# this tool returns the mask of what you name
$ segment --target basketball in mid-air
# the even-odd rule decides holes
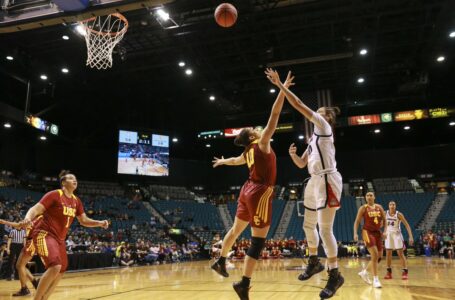
[[[216,9],[214,15],[216,21],[219,26],[224,27],[230,27],[234,25],[237,19],[238,14],[236,9],[232,4],[228,3],[221,3]]]

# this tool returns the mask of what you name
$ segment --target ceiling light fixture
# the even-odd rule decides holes
[[[75,27],[75,28],[77,32],[78,33],[83,36],[85,36],[87,34],[85,29],[83,25],[80,24]]]
[[[170,20],[168,19],[170,18],[169,13],[166,12],[162,9],[158,9],[157,11],[157,15],[164,21]]]

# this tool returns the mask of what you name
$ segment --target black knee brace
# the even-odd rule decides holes
[[[251,242],[251,248],[250,246],[247,252],[247,255],[257,260],[259,259],[261,252],[264,247],[266,238],[252,237]]]

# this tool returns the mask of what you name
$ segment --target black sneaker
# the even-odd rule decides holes
[[[226,270],[226,266],[223,264],[221,264],[217,261],[210,267],[220,275],[224,277],[229,277],[229,275]]]
[[[319,295],[321,299],[327,299],[333,297],[338,289],[344,284],[344,279],[341,275],[341,273],[337,270],[339,269],[333,269],[328,271],[328,275],[329,275],[328,281],[325,287],[320,293]]]
[[[314,257],[310,257],[306,270],[301,274],[298,277],[299,280],[304,281],[308,280],[309,279],[314,275],[323,271],[324,270],[324,266],[321,264],[319,259],[315,256]]]
[[[13,294],[13,297],[21,296],[25,296],[30,295],[30,293],[29,289],[26,287],[22,288],[17,293]]]
[[[240,300],[249,300],[249,291],[250,287],[246,287],[239,282],[235,282],[234,284],[233,282],[233,287],[239,297]]]
[[[39,284],[40,280],[40,278],[36,279],[35,277],[31,282],[33,286],[35,289],[36,290]]]

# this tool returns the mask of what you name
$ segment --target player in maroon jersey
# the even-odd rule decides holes
[[[27,281],[31,282],[35,289],[38,287],[39,280],[34,277],[26,266],[28,262],[32,259],[35,254],[35,250],[32,238],[31,238],[30,234],[33,228],[42,218],[42,216],[39,216],[32,221],[32,226],[26,228],[26,240],[21,252],[16,263],[16,269],[18,273],[21,286],[21,288],[18,292],[13,294],[13,296],[26,296],[30,294],[30,292],[27,286]],[[11,222],[1,219],[0,220],[0,224],[7,225],[16,228],[22,228],[21,224],[16,222]]]
[[[371,259],[366,268],[359,273],[359,275],[367,284],[371,284],[367,271],[370,266],[373,274],[373,287],[380,288],[381,284],[378,277],[378,264],[381,259],[383,251],[383,247],[382,238],[387,236],[386,215],[384,210],[381,205],[375,203],[375,196],[373,192],[368,192],[365,197],[366,197],[367,204],[360,207],[354,224],[354,240],[358,242],[358,236],[357,231],[361,220],[363,217],[364,222],[362,230],[362,237],[371,256]],[[383,235],[380,230],[381,227],[385,227]]]
[[[61,189],[51,191],[44,195],[42,199],[34,206],[30,208],[21,224],[27,226],[32,225],[32,221],[39,215],[43,215],[42,221],[34,226],[31,236],[37,253],[45,265],[46,271],[41,278],[34,300],[41,300],[48,299],[62,277],[68,265],[65,240],[68,230],[76,216],[81,225],[87,227],[99,227],[108,228],[108,220],[99,221],[88,218],[86,215],[81,200],[73,194],[77,187],[77,180],[75,176],[68,171],[63,171],[59,174]]]
[[[242,281],[234,283],[234,288],[240,299],[248,299],[250,280],[257,261],[265,244],[265,239],[269,230],[272,216],[272,203],[276,174],[276,156],[270,144],[271,139],[275,131],[285,98],[284,94],[280,92],[275,101],[266,127],[261,131],[250,128],[243,129],[235,139],[234,144],[246,148],[240,156],[226,159],[214,157],[213,168],[223,165],[237,166],[247,164],[249,171],[249,177],[242,188],[239,197],[236,215],[233,226],[223,239],[222,249],[220,258],[212,265],[212,269],[224,277],[229,277],[225,265],[226,256],[237,238],[250,223],[252,233],[251,246],[248,250],[244,265]],[[290,71],[284,84],[289,87],[294,84]],[[271,70],[266,70],[267,77]]]

